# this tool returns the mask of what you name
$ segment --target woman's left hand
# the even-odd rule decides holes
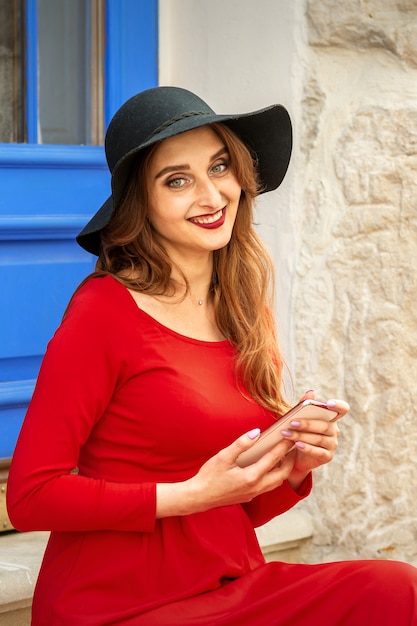
[[[288,481],[293,488],[297,489],[312,470],[319,466],[327,463],[332,460],[338,446],[339,427],[337,421],[329,422],[323,420],[302,418],[304,419],[294,419],[282,433],[285,438],[294,442],[295,446],[288,454],[294,456],[294,463]],[[329,408],[338,410],[340,418],[348,412],[350,407],[347,402],[340,400],[328,400]],[[314,399],[314,392],[308,391],[300,400],[309,398]]]

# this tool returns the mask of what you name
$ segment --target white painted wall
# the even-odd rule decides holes
[[[297,130],[298,105],[302,74],[300,70],[298,48],[303,46],[303,1],[278,0],[159,0],[160,54],[159,84],[184,87],[196,93],[210,104],[217,113],[247,112],[277,103],[283,104],[290,112]],[[291,337],[290,300],[295,247],[297,246],[298,214],[292,207],[292,185],[296,151],[286,178],[280,189],[259,198],[257,217],[260,233],[274,259],[277,273],[277,311],[282,345],[290,368],[294,358]]]

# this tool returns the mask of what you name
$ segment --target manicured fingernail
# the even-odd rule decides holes
[[[297,420],[294,420],[290,422],[291,427],[295,428],[299,428],[301,426],[301,422]]]
[[[333,408],[337,406],[337,402],[334,400],[330,400],[327,402],[327,406],[330,408]]]
[[[305,444],[303,442],[299,441],[297,441],[296,443],[295,441],[295,446],[300,449],[304,449],[305,448]]]
[[[282,430],[281,433],[284,437],[291,437],[293,433],[291,432],[293,431],[289,430],[285,429],[286,430]]]
[[[316,391],[314,389],[310,389],[305,392],[306,394],[309,393]]]
[[[260,430],[259,428],[255,428],[247,433],[247,435],[251,440],[255,439],[259,436],[260,432]]]

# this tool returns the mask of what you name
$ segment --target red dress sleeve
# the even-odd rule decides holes
[[[80,475],[74,472],[79,462],[80,450],[99,421],[117,387],[122,384],[124,373],[118,334],[113,329],[123,326],[123,320],[116,318],[116,307],[112,310],[87,288],[76,295],[66,317],[49,344],[40,370],[35,390],[20,433],[10,469],[7,494],[9,514],[13,525],[20,530],[55,530],[60,531],[117,530],[150,532],[154,528],[156,505],[156,488],[154,483],[138,483],[114,482],[102,478]]]
[[[310,472],[297,491],[294,491],[286,480],[281,486],[276,489],[258,496],[248,503],[242,504],[242,506],[254,527],[260,526],[288,510],[310,494],[312,487],[312,475]]]

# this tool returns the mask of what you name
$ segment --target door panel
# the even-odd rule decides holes
[[[83,251],[75,242],[75,236],[109,193],[109,176],[102,147],[23,146],[10,145],[0,152],[0,269],[1,298],[0,319],[0,458],[11,456],[22,420],[34,386],[40,363],[48,341],[60,321],[70,295],[78,284],[94,267],[94,257]]]

